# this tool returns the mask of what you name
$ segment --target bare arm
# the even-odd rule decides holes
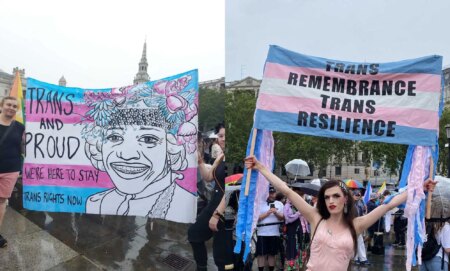
[[[216,158],[212,166],[213,167],[208,168],[199,154],[198,164],[198,168],[200,172],[200,174],[203,180],[207,182],[211,182],[214,179],[213,174],[214,169],[221,163],[224,157],[224,154],[221,154],[220,156]]]
[[[354,224],[357,234],[361,233],[376,222],[379,219],[388,211],[399,205],[403,203],[407,200],[407,191],[405,191],[400,194],[396,195],[388,204],[383,204],[376,208],[371,212],[363,216],[358,217],[354,219]],[[430,179],[427,179],[423,185],[424,189],[433,193],[434,187],[438,183]]]
[[[269,209],[267,212],[260,214],[260,216],[258,218],[258,222],[262,220],[263,220],[269,216],[273,213],[274,213],[273,208]]]
[[[361,233],[372,225],[378,220],[388,211],[401,204],[406,201],[407,197],[407,193],[405,190],[403,193],[399,194],[392,199],[388,204],[383,204],[374,209],[373,211],[363,216],[358,217],[354,219],[354,224],[357,235]]]
[[[250,156],[245,159],[245,163],[246,167],[258,170],[276,189],[285,195],[300,212],[314,227],[320,219],[320,216],[317,209],[308,204],[302,197],[288,187],[285,182],[280,179],[259,162],[254,156]]]
[[[274,214],[277,218],[279,221],[280,221],[284,220],[284,215],[282,211],[281,212],[275,211]]]
[[[272,214],[274,214],[279,221],[281,221],[284,219],[284,215],[283,212],[277,212],[279,211],[275,208],[270,208],[268,211],[262,214],[258,217],[258,222],[266,218]]]
[[[213,231],[218,231],[217,225],[221,215],[223,217],[224,212],[226,207],[225,196],[223,196],[221,201],[214,212],[209,221],[209,228]]]

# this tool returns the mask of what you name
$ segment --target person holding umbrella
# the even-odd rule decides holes
[[[353,197],[345,184],[340,181],[329,181],[321,187],[318,197],[317,208],[310,206],[302,197],[292,190],[280,179],[269,170],[253,156],[250,156],[245,159],[245,165],[247,169],[253,169],[257,170],[278,190],[284,193],[293,204],[305,217],[311,225],[312,235],[310,250],[310,258],[307,264],[307,270],[311,271],[322,270],[328,270],[343,271],[348,269],[349,262],[354,256],[356,249],[356,245],[357,235],[361,233],[381,217],[389,210],[406,201],[408,194],[404,192],[395,196],[386,204],[380,206],[370,213],[366,215],[355,218],[354,203]],[[432,180],[428,180],[423,184],[426,190],[432,191],[437,183]]]

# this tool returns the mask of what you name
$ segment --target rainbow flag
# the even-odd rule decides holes
[[[18,108],[16,114],[16,121],[17,121],[23,124],[25,123],[24,110],[24,105],[23,92],[20,74],[17,70],[15,77],[12,87],[10,91],[10,96],[17,98]]]
[[[436,55],[414,59],[388,63],[369,62],[369,63],[334,60],[300,54],[277,46],[270,46],[256,107],[254,128],[276,131],[355,140],[430,146],[434,146],[437,139],[439,124],[438,112],[441,90],[442,57]]]

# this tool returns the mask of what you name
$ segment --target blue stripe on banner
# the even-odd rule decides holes
[[[102,89],[85,89],[73,87],[64,87],[43,82],[32,78],[27,78],[27,84],[26,99],[29,100],[34,99],[32,100],[37,100],[39,95],[39,100],[44,101],[54,99],[54,95],[46,95],[51,91],[56,94],[57,93],[60,95],[64,93],[74,95],[69,97],[70,101],[74,103],[82,103],[83,97],[85,91],[91,91],[95,93],[100,92],[108,92],[112,89],[108,88]],[[36,91],[30,91],[33,89],[45,89],[46,91],[44,95],[40,98],[41,92],[37,93]],[[67,101],[65,95],[60,101]]]
[[[403,165],[401,176],[401,179],[399,183],[398,188],[402,188],[406,186],[408,178],[411,168],[413,156],[415,149],[416,146],[411,144],[408,148]]]
[[[42,88],[47,90],[46,94],[50,91],[52,91],[61,95],[61,93],[73,94],[75,97],[70,97],[70,101],[74,103],[83,103],[83,96],[86,91],[95,92],[93,93],[104,92],[110,92],[112,88],[96,89],[68,87],[64,87],[43,82],[32,78],[27,78],[27,89],[34,88]],[[195,69],[190,71],[179,74],[161,79],[153,81],[147,82],[146,84],[152,87],[155,82],[175,79],[189,74],[192,78],[191,80],[185,89],[198,89],[198,70]],[[32,98],[35,100],[37,99],[37,95],[35,91],[26,91],[26,99],[28,100]],[[45,95],[39,100],[46,101],[49,99],[54,99],[53,95]],[[66,101],[64,96],[61,101]],[[33,93],[33,97],[29,96]]]
[[[349,133],[333,131],[328,129],[315,128],[302,126],[298,126],[298,114],[268,111],[259,109],[257,109],[255,116],[255,128],[275,131],[305,134],[307,135],[318,136],[340,138],[351,140],[372,141],[401,144],[429,146],[435,146],[437,138],[437,133],[435,130],[431,130],[395,125],[395,137],[379,136],[373,135],[366,135]],[[343,120],[341,128],[345,128],[345,120]],[[330,119],[328,119],[328,128],[330,125]],[[361,125],[359,125],[360,129],[361,131]]]
[[[50,186],[23,186],[23,207],[30,210],[56,212],[62,212],[85,213],[85,203],[88,197],[99,192],[106,190],[106,188],[78,188],[72,187]]]
[[[346,65],[353,65],[364,64],[369,65],[373,63],[354,62],[335,60],[301,54],[283,48],[275,45],[271,44],[266,62],[275,63],[290,66],[295,66],[309,68],[316,68],[325,69],[327,61],[335,63],[342,63]],[[379,65],[379,73],[420,73],[441,75],[442,71],[442,56],[433,55],[414,59],[385,63],[375,63]]]

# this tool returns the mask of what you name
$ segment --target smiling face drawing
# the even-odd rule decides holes
[[[167,171],[167,159],[160,159],[162,153],[167,153],[167,148],[166,131],[159,127],[140,125],[123,125],[119,126],[112,126],[106,131],[105,138],[102,148],[102,152],[104,168],[119,191],[129,194],[135,194],[141,192],[149,185],[166,175]],[[159,157],[159,159],[154,158]]]

